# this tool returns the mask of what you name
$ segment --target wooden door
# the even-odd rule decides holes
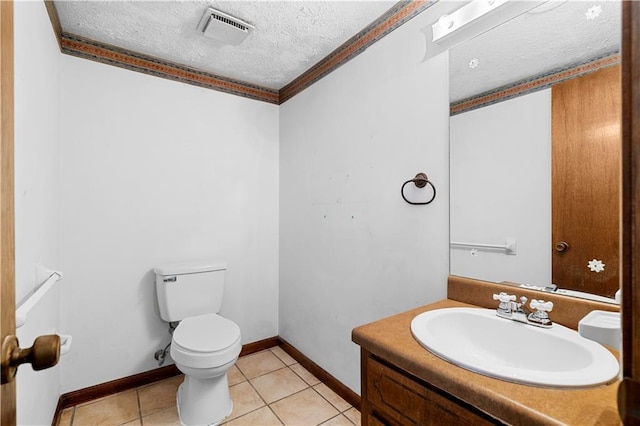
[[[14,85],[13,54],[13,1],[0,1],[0,324],[1,340],[3,343],[7,335],[15,335],[15,298],[14,219],[14,175],[13,171],[14,153],[13,147],[14,141],[14,100],[13,89]],[[0,386],[1,412],[0,425],[5,426],[16,425],[16,397],[14,381]]]
[[[640,204],[640,2],[624,1],[622,5],[622,72],[623,106],[622,174],[623,178],[622,215],[623,224],[622,233],[622,312],[623,332],[622,365],[624,378],[618,390],[618,410],[625,425],[640,425],[640,215],[638,211]]]
[[[620,162],[621,130],[621,94],[620,65],[592,73],[554,86],[552,92],[552,282],[560,287],[612,297],[620,287],[620,232],[621,166]]]

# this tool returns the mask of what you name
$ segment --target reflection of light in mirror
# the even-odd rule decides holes
[[[477,0],[474,0],[450,14],[445,14],[440,17],[437,22],[432,25],[432,32],[433,36],[432,41],[435,42],[491,12],[507,2],[507,0],[495,0],[489,1]]]
[[[585,14],[587,20],[592,20],[598,18],[602,12],[602,7],[599,5],[594,5],[589,8]]]
[[[603,126],[602,125],[600,129],[602,133],[602,134],[608,137],[611,137],[619,135],[621,130],[620,123],[613,123]]]

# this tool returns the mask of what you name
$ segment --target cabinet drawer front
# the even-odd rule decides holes
[[[443,425],[452,424],[487,425],[493,423],[460,405],[457,401],[448,398],[430,389],[407,376],[371,358],[367,358],[368,366],[367,397],[376,412],[391,424],[412,425]]]

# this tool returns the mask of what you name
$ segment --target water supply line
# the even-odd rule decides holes
[[[158,366],[162,366],[164,363],[168,352],[171,345],[171,340],[165,347],[164,349],[160,349],[155,352],[154,357],[158,362]],[[180,322],[170,322],[169,324],[169,328],[168,333],[172,336],[174,331],[179,323]]]

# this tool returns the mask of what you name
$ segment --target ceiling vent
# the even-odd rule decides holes
[[[205,37],[217,40],[225,44],[236,45],[240,44],[254,28],[252,25],[239,19],[213,8],[208,8],[205,12],[198,27]]]

